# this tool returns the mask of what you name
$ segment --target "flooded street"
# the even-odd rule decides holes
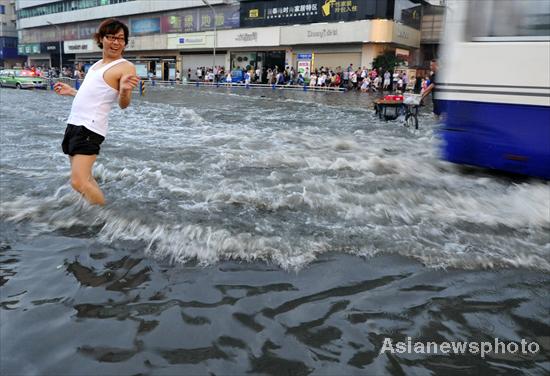
[[[130,109],[112,111],[110,129],[93,172],[107,199],[105,208],[89,207],[69,186],[69,163],[60,146],[72,100],[49,92],[1,89],[0,162],[1,373],[70,375],[99,374],[143,375],[198,374],[339,375],[364,374],[472,374],[487,372],[542,375],[550,371],[550,299],[550,185],[542,180],[504,176],[461,168],[439,160],[438,128],[428,108],[422,108],[419,130],[408,129],[396,122],[384,122],[375,117],[370,96],[350,93],[312,93],[237,88],[149,87],[145,98],[136,98]],[[431,341],[535,340],[542,349],[534,356],[492,354],[484,359],[474,355],[443,355],[378,354],[385,337]]]

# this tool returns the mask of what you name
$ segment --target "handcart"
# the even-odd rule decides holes
[[[414,127],[418,130],[418,110],[420,106],[421,99],[421,95],[417,94],[411,94],[407,93],[403,96],[399,95],[389,95],[375,101],[375,112],[379,117],[381,119],[388,121],[397,119],[401,116],[403,116],[404,126],[409,127]]]

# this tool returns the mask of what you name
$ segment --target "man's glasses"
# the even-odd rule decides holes
[[[117,37],[113,35],[107,34],[109,35],[105,35],[105,37],[109,42],[113,42],[117,41],[121,44],[124,44],[125,42],[125,37]]]

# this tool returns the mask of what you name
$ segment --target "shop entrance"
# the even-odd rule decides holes
[[[280,50],[278,51],[255,51],[231,52],[230,58],[231,62],[231,70],[233,71],[237,70],[244,71],[252,69],[261,69],[262,73],[262,82],[266,82],[267,70],[276,68],[280,71],[285,68],[285,51]]]

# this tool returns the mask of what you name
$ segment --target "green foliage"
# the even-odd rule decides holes
[[[396,56],[394,52],[386,52],[380,55],[373,59],[372,64],[373,68],[379,69],[381,66],[384,71],[388,70],[393,71],[397,66],[401,65],[404,61],[401,57]]]

